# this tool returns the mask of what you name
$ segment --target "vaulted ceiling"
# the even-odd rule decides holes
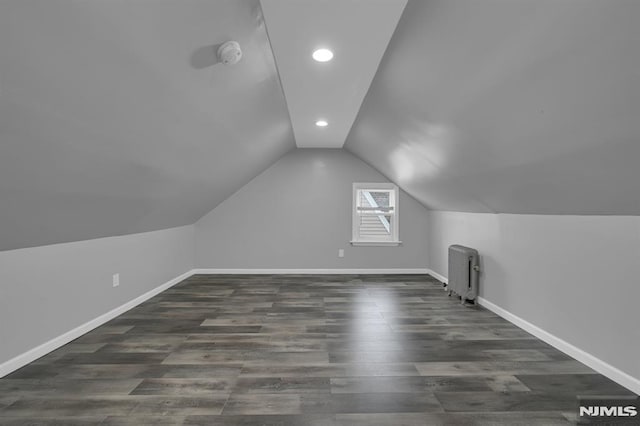
[[[295,146],[291,125],[258,1],[218,0],[119,0],[95,1],[50,0],[2,0],[0,10],[0,249],[30,246],[147,231],[193,223]],[[226,40],[235,39],[243,46],[244,58],[232,68],[216,63],[215,47]]]
[[[640,27],[636,24],[640,13],[640,2],[635,0],[479,0],[409,1],[345,146],[384,174],[431,209],[480,212],[556,214],[599,214],[640,215]]]
[[[289,0],[260,0],[267,25],[270,42],[276,61],[292,124],[297,146],[301,148],[342,148],[407,1],[403,0],[317,0],[311,1]],[[312,51],[323,48],[328,49],[335,55],[331,61],[322,63],[312,59]],[[314,125],[319,119],[329,123],[326,127],[319,128]]]
[[[375,0],[318,0],[315,12],[287,0],[165,0],[144,1],[6,0],[0,2],[0,250],[153,230],[193,223],[291,149],[307,146],[343,146],[373,166],[429,208],[462,211],[561,214],[640,214],[640,61],[639,1],[633,0]],[[215,48],[230,38],[240,42],[244,55],[234,67],[216,63]],[[307,55],[321,43],[331,44],[336,54],[334,60],[315,71]],[[320,114],[335,117],[324,135],[308,124],[316,106]],[[304,64],[299,60],[308,43]]]

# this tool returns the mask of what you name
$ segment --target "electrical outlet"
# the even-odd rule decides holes
[[[338,256],[339,258],[343,258],[344,256],[344,249],[339,249],[338,252]]]
[[[115,273],[117,274],[113,274],[112,281],[113,288],[114,287],[118,287],[120,284],[120,280],[119,273]]]

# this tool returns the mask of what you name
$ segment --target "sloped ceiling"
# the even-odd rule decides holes
[[[344,147],[371,164],[428,207],[443,210],[553,214],[640,214],[640,32],[638,25],[640,2],[633,0],[481,0],[415,0],[408,3]]]
[[[55,0],[0,0],[0,250],[147,231],[192,223],[296,145],[258,1],[217,0],[89,1]],[[232,38],[242,43],[245,58],[232,68],[215,63],[214,46]]]
[[[311,1],[289,0],[261,0],[271,47],[274,53],[281,82],[286,99],[297,146],[301,148],[342,148],[398,21],[406,4],[406,0],[315,0]],[[335,55],[329,62],[320,63],[312,59],[312,52],[319,48],[330,49]],[[319,128],[314,123],[320,119],[327,120],[328,126]]]
[[[58,0],[4,0],[0,2],[0,250],[147,231],[193,223],[296,145],[289,115],[258,0],[120,0],[98,1]],[[345,143],[344,147],[372,165],[429,208],[460,211],[559,214],[640,214],[640,30],[636,30],[640,4],[637,0],[409,0]],[[229,68],[215,62],[215,47],[230,38],[242,43],[243,61]],[[359,20],[366,20],[367,9],[363,6]]]

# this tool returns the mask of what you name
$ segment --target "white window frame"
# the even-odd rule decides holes
[[[399,191],[397,185],[390,183],[353,183],[352,202],[352,237],[351,244],[354,246],[397,246],[402,243],[399,239]],[[357,196],[359,190],[368,190],[372,191],[379,190],[393,190],[394,207],[393,212],[394,219],[390,225],[392,233],[391,240],[360,240],[358,233],[359,215],[357,209]]]

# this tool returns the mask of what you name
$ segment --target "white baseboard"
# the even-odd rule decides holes
[[[192,269],[171,280],[116,308],[89,321],[28,351],[0,364],[0,378],[1,378],[49,353],[72,341],[160,293],[195,274],[426,274],[428,270],[424,268],[406,268],[402,269]]]
[[[22,367],[70,342],[116,317],[195,274],[428,274],[447,284],[447,278],[429,269],[423,268],[397,269],[193,269],[104,314],[5,362],[0,365],[0,378]],[[502,317],[561,351],[573,357],[602,374],[640,395],[640,381],[626,373],[515,315],[479,296],[478,304]]]
[[[436,272],[431,269],[427,269],[427,273],[440,281],[445,284],[448,284],[448,278]]]
[[[1,364],[0,365],[0,378],[1,378],[14,371],[57,349],[129,310],[136,306],[182,281],[192,275],[192,270],[181,275],[114,309],[71,330],[36,347]]]
[[[579,361],[612,380],[638,394],[640,394],[640,380],[616,368],[602,360],[592,355],[554,335],[515,315],[481,297],[477,297],[478,304],[484,307],[554,347]]]
[[[234,269],[201,268],[190,271],[194,274],[427,274],[429,269],[423,268],[397,268],[375,269]]]

